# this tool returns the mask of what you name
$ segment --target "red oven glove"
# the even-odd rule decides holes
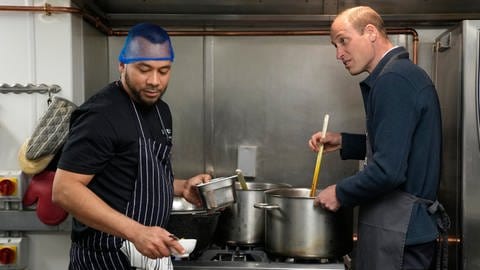
[[[57,205],[52,202],[52,190],[53,180],[55,175],[54,171],[45,170],[40,173],[33,176],[28,186],[23,198],[23,206],[29,206],[37,203],[36,208],[37,215],[40,220],[44,223],[48,225],[57,225],[65,220],[68,215],[66,211]]]

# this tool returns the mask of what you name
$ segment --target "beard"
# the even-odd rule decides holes
[[[130,96],[134,101],[143,106],[152,106],[160,100],[167,88],[167,86],[163,89],[156,87],[151,87],[147,86],[146,88],[140,88],[136,86],[135,85],[130,78],[127,71],[126,73],[125,71],[125,82],[129,90]],[[160,92],[159,96],[155,98],[150,98],[147,96],[142,95],[143,92],[147,92],[148,91],[153,91]]]

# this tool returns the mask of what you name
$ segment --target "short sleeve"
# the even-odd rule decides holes
[[[95,174],[103,169],[114,154],[114,148],[116,137],[112,124],[106,119],[103,114],[90,110],[85,111],[76,111],[72,116],[69,136],[63,148],[63,152],[59,161],[58,168],[82,174]]]

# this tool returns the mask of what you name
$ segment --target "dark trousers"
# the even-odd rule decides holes
[[[432,241],[427,243],[415,245],[405,246],[403,262],[403,270],[430,270],[435,269],[436,261],[435,259],[437,243],[436,241]]]

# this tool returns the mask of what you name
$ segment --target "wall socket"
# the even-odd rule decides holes
[[[6,170],[0,170],[0,202],[8,201],[21,202],[22,199],[27,186],[27,177],[20,171],[14,170],[10,171]]]
[[[239,145],[238,147],[237,166],[238,169],[242,170],[243,175],[246,177],[256,177],[256,166],[257,150],[257,146],[247,145]]]
[[[23,237],[0,237],[0,270],[6,269],[11,270],[15,270],[26,269],[27,265],[27,261],[28,255],[27,238]]]

